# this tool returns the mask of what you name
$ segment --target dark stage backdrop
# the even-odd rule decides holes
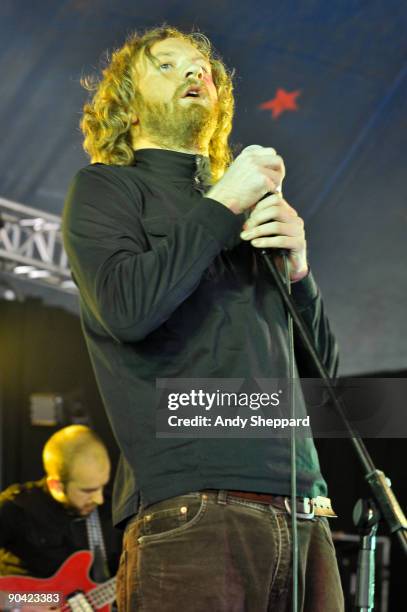
[[[43,444],[56,428],[32,426],[29,419],[29,396],[33,393],[61,393],[68,401],[73,398],[81,401],[90,423],[107,444],[114,466],[117,462],[118,450],[102,405],[82,335],[78,318],[62,309],[44,306],[39,299],[21,303],[0,301],[0,371],[1,375],[0,396],[0,433],[2,429],[1,454],[4,469],[0,475],[1,489],[14,482],[42,477],[41,452]],[[358,498],[370,493],[364,484],[360,466],[348,440],[317,440],[321,464],[339,518],[332,523],[332,529],[354,533],[351,517],[353,506]],[[401,439],[386,440],[367,440],[366,444],[378,466],[392,479],[393,487],[403,507],[407,508],[407,482],[405,476],[405,441]],[[394,612],[404,612],[405,564],[397,543],[393,540],[389,611]],[[406,371],[394,373],[399,377],[407,377]],[[380,533],[385,535],[386,529],[381,526]]]
[[[407,4],[402,0],[311,0],[302,2],[274,0],[209,0],[199,3],[176,0],[53,0],[2,0],[0,8],[0,68],[3,86],[0,101],[0,195],[60,215],[71,176],[88,161],[82,151],[78,122],[85,97],[78,80],[98,66],[104,50],[121,45],[129,32],[166,22],[185,29],[198,28],[209,36],[230,67],[236,67],[235,85],[237,109],[232,141],[237,149],[250,144],[272,145],[285,157],[287,169],[285,195],[307,221],[311,263],[322,288],[342,350],[342,375],[407,368],[407,345],[404,334],[407,287],[405,268],[405,239],[407,227],[405,173],[407,141],[406,108]],[[75,309],[73,300],[49,291],[46,300]]]
[[[330,520],[332,530],[356,534],[352,519],[352,513],[354,505],[359,498],[371,498],[370,489],[364,481],[363,475],[359,462],[349,441],[344,439],[321,439],[316,441],[323,474],[328,483],[329,493],[339,518]],[[369,439],[364,441],[377,467],[383,471],[391,478],[393,489],[405,513],[407,508],[407,481],[405,475],[405,439]],[[406,608],[405,582],[406,570],[406,560],[396,538],[391,538],[391,549],[389,603],[388,612],[404,612]],[[378,535],[390,535],[385,525],[381,523]],[[406,377],[407,372],[399,372],[399,376]],[[350,608],[345,611],[351,612]]]
[[[2,489],[14,482],[40,478],[43,474],[41,451],[46,440],[62,426],[76,422],[82,412],[87,416],[88,423],[102,438],[107,445],[114,467],[117,462],[118,451],[99,395],[78,318],[62,309],[44,306],[40,300],[31,299],[21,303],[0,301],[0,367],[1,427],[2,431],[1,450],[3,468],[0,480]],[[68,420],[56,427],[32,425],[30,418],[30,395],[35,393],[60,395],[64,398],[65,410]],[[69,420],[72,414],[75,421]]]

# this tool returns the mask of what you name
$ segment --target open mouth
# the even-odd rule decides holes
[[[202,91],[200,87],[196,86],[191,86],[193,87],[188,88],[186,92],[183,94],[182,98],[199,98],[201,95]]]

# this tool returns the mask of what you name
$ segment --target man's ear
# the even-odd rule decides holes
[[[64,492],[64,488],[63,484],[60,479],[54,477],[48,476],[47,479],[47,483],[49,490],[53,493],[57,495],[63,494]]]

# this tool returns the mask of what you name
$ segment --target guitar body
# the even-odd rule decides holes
[[[90,579],[89,574],[93,559],[92,552],[84,550],[74,553],[67,559],[53,576],[43,579],[17,575],[0,577],[0,591],[13,593],[36,592],[62,593],[66,599],[66,603],[69,604],[69,596],[78,591],[87,594],[87,598],[95,611],[100,612],[111,612],[111,607],[110,603],[114,600],[114,578],[106,583],[99,585]],[[28,604],[20,604],[21,607]],[[14,607],[18,607],[17,603]]]

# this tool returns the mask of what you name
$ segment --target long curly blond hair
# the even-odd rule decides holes
[[[206,36],[198,32],[184,33],[175,28],[164,25],[160,27],[148,30],[141,34],[133,33],[122,47],[113,52],[109,62],[102,72],[102,77],[85,77],[81,82],[87,90],[93,92],[92,100],[84,105],[80,126],[84,135],[84,149],[89,154],[91,161],[114,165],[133,165],[135,158],[135,152],[132,147],[131,128],[138,97],[134,65],[142,51],[151,58],[150,50],[154,43],[169,38],[180,38],[195,46],[210,62],[214,83],[218,92],[219,106],[219,113],[217,126],[209,144],[209,155],[214,183],[221,177],[232,160],[232,153],[228,143],[228,138],[232,128],[234,108],[233,86],[232,81],[233,73],[229,71],[219,57],[215,57],[210,42]]]

